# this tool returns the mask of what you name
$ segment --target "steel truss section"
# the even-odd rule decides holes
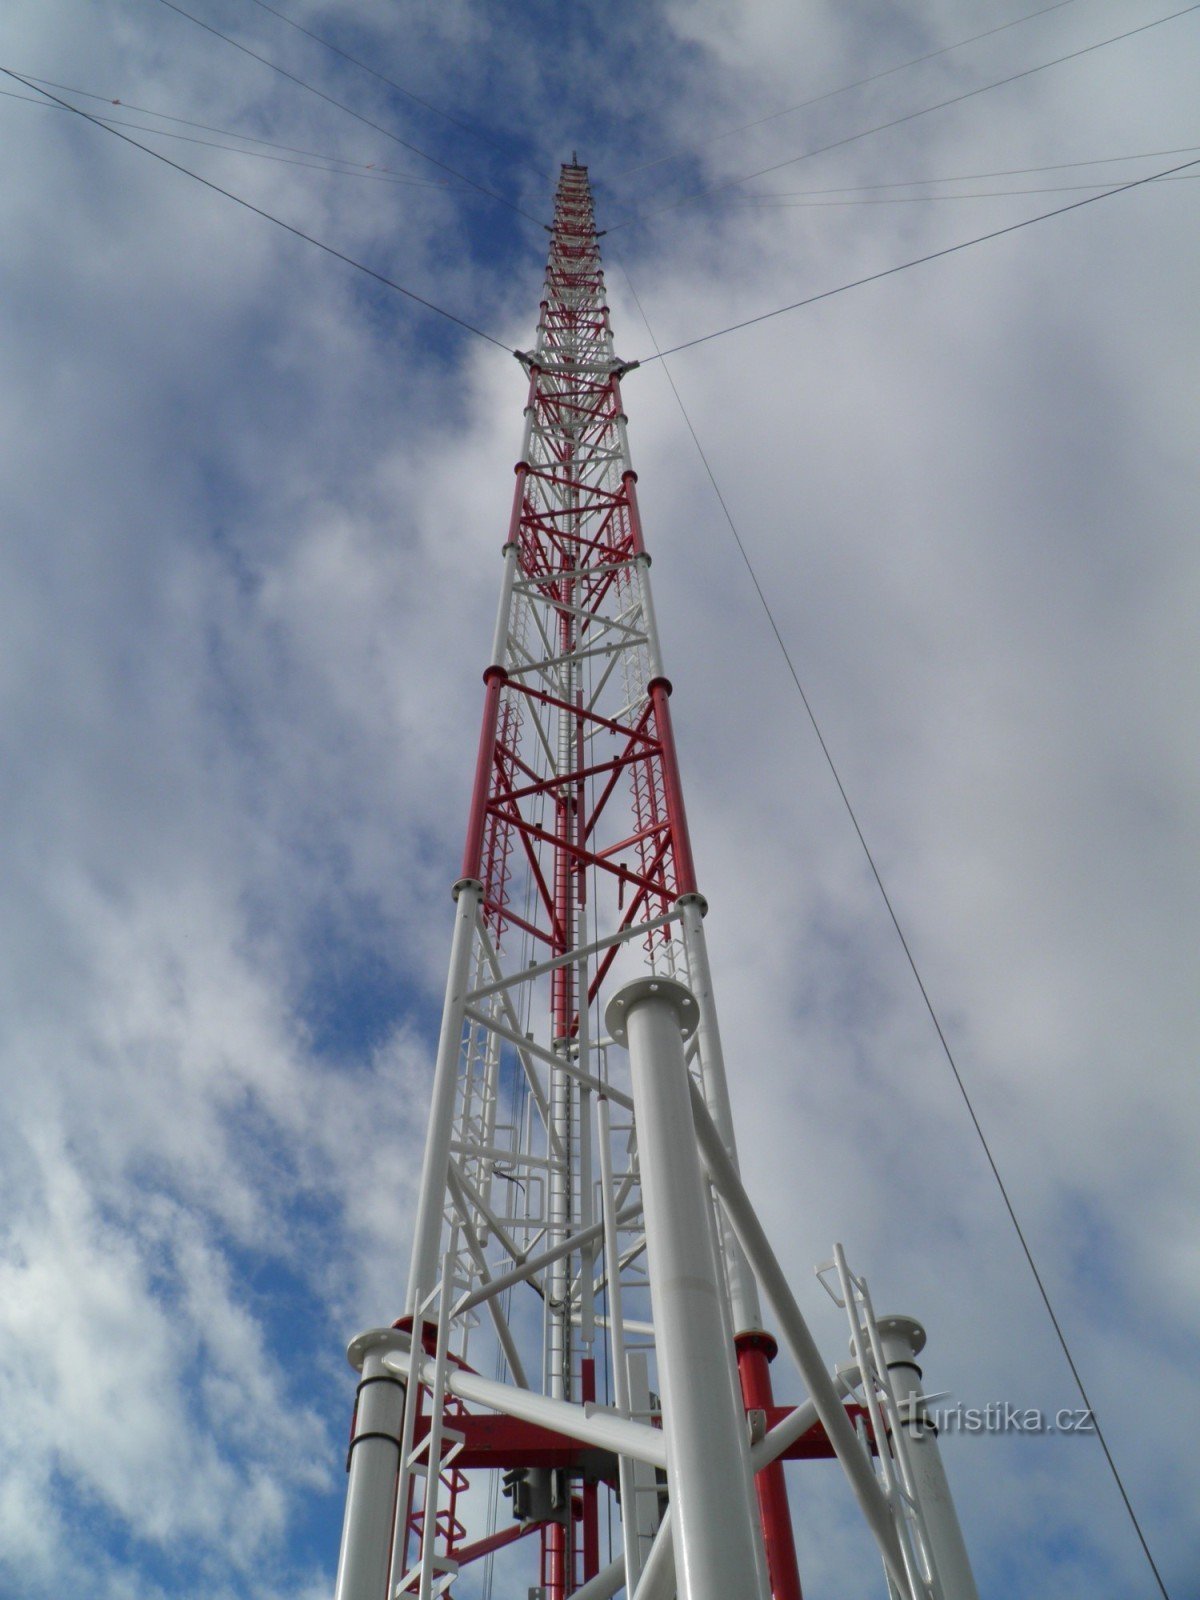
[[[762,1324],[755,1272],[775,1282],[740,1184],[725,1068],[673,733],[623,404],[586,168],[567,164],[558,185],[536,344],[521,356],[528,387],[462,863],[415,1222],[405,1317],[351,1346],[364,1379],[352,1434],[348,1503],[336,1600],[430,1600],[468,1581],[474,1562],[516,1561],[500,1552],[528,1537],[534,1575],[510,1591],[547,1600],[679,1593],[689,1600],[801,1600],[781,1461],[837,1454],[860,1490],[894,1582],[905,1581],[894,1519],[854,1431],[860,1409],[825,1371],[800,1367],[814,1399],[794,1408],[775,1405],[768,1365],[776,1344]],[[771,1297],[790,1349],[813,1366],[813,1348],[793,1301]],[[620,1524],[619,1551],[601,1551],[603,1501]]]

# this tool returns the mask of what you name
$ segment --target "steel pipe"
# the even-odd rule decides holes
[[[401,1444],[400,1435],[405,1400],[404,1387],[387,1364],[388,1356],[405,1348],[405,1338],[393,1329],[373,1329],[357,1337],[348,1348],[348,1360],[362,1374],[355,1413],[343,1529],[334,1600],[386,1600],[392,1554],[394,1510]]]
[[[628,1044],[637,1130],[650,1282],[676,1552],[676,1572],[681,1600],[746,1600],[762,1594],[745,1416],[735,1398],[734,1355],[725,1336],[719,1276],[707,1192],[694,1138],[689,1136],[690,1117],[684,1039],[696,1026],[700,1008],[685,986],[668,978],[643,978],[623,987],[608,1004],[605,1023],[616,1042]]]
[[[877,1482],[868,1459],[855,1436],[835,1386],[750,1201],[712,1121],[699,1088],[688,1079],[697,1140],[705,1166],[775,1315],[777,1325],[810,1392],[814,1406],[879,1546],[888,1574],[902,1595],[908,1593],[909,1586],[900,1545],[889,1508]]]

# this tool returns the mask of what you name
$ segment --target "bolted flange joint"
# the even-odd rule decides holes
[[[622,1047],[628,1044],[627,1022],[630,1012],[639,1005],[652,1001],[665,1001],[672,1007],[678,1020],[683,1039],[690,1039],[699,1022],[699,1006],[687,986],[673,978],[648,976],[633,981],[623,986],[609,1001],[605,1011],[605,1025],[611,1037]]]
[[[347,1361],[357,1371],[362,1372],[368,1355],[372,1351],[381,1351],[386,1354],[399,1351],[407,1353],[410,1343],[409,1337],[393,1328],[373,1328],[358,1335],[351,1341],[347,1349]]]
[[[926,1331],[920,1322],[910,1316],[898,1314],[877,1316],[877,1324],[886,1361],[889,1367],[902,1364],[916,1366],[915,1357],[920,1354],[926,1343]]]

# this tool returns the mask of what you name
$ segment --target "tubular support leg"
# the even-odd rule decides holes
[[[696,1002],[684,985],[667,978],[646,978],[625,986],[609,1003],[605,1020],[615,1040],[628,1043],[640,1156],[651,1294],[655,1321],[678,1587],[681,1600],[747,1600],[761,1593],[745,1418],[736,1402],[732,1358],[724,1334],[720,1286],[707,1195],[691,1123],[684,1029],[690,1033],[699,1015]]]
[[[386,1600],[391,1560],[401,1429],[405,1399],[403,1383],[383,1365],[386,1354],[403,1348],[405,1340],[392,1329],[374,1329],[358,1337],[347,1352],[352,1365],[362,1372],[350,1451],[348,1483],[342,1541],[334,1600]]]

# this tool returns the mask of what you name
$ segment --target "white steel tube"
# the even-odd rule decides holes
[[[676,1593],[673,1542],[669,1507],[664,1516],[645,1567],[644,1576],[626,1585],[627,1554],[618,1558],[574,1594],[573,1600],[607,1600],[624,1585],[637,1600],[673,1600]],[[810,1399],[798,1407],[750,1448],[752,1470],[758,1471],[782,1455],[787,1448],[811,1428],[818,1419],[815,1405]]]
[[[623,1554],[611,1562],[592,1578],[572,1593],[571,1600],[608,1600],[625,1586],[625,1559]]]
[[[801,1312],[704,1103],[700,1089],[689,1079],[695,1129],[705,1166],[777,1318],[777,1325],[807,1385],[831,1444],[853,1488],[867,1522],[878,1543],[888,1574],[902,1595],[909,1590],[901,1549],[886,1501],[842,1406],[835,1383],[827,1370]]]
[[[729,1091],[703,925],[704,900],[698,894],[683,895],[678,903],[688,964],[690,984],[701,1011],[697,1030],[702,1083],[708,1109],[736,1172],[739,1168]],[[734,1334],[763,1328],[757,1285],[735,1232],[723,1214],[717,1218],[729,1289]]]
[[[347,1352],[352,1365],[362,1373],[351,1446],[344,1523],[334,1600],[386,1600],[392,1553],[394,1508],[401,1445],[400,1436],[404,1405],[404,1386],[385,1364],[385,1357],[404,1348],[406,1341],[392,1329],[374,1329],[358,1337]]]
[[[511,608],[513,588],[517,570],[517,546],[510,543],[503,548],[504,568],[492,646],[491,665],[507,668],[507,646],[510,630]]]
[[[629,1387],[625,1348],[619,1259],[620,1253],[611,1148],[611,1135],[608,1099],[601,1094],[596,1103],[598,1127],[606,1289],[614,1398],[618,1412],[627,1417],[630,1413]],[[618,1468],[622,1513],[622,1538],[629,1593],[633,1591],[640,1573],[640,1557],[637,1519],[635,1513],[635,1486],[632,1465],[626,1457],[619,1457]]]
[[[752,1469],[756,1473],[777,1459],[819,1420],[816,1406],[810,1398],[794,1409],[759,1440],[751,1445],[750,1453]],[[836,1379],[842,1392],[846,1392],[845,1386]]]
[[[709,1219],[708,1197],[694,1139],[688,1136],[690,1113],[683,1030],[693,1031],[698,1005],[684,985],[667,978],[644,978],[623,987],[605,1009],[607,1027],[617,1042],[628,1042],[647,1233],[647,1253],[653,1311],[680,1600],[746,1600],[762,1595],[756,1553],[757,1517],[753,1504],[745,1417],[734,1405],[733,1353],[724,1336],[719,1275]]]
[[[466,879],[455,885],[455,919],[450,962],[436,1062],[431,1106],[417,1206],[406,1312],[415,1317],[419,1307],[438,1281],[441,1239],[463,1031],[476,919],[483,892],[478,880]]]
[[[922,1370],[914,1359],[925,1344],[925,1330],[912,1317],[890,1316],[877,1319],[882,1349],[904,1423],[909,1461],[914,1480],[915,1496],[923,1518],[944,1600],[978,1600],[977,1588],[940,1453],[936,1427],[927,1415],[922,1387]]]
[[[593,1098],[591,1089],[572,1074],[577,1110],[578,1214],[574,1221],[581,1232],[593,1226],[593,1137],[592,1130]],[[585,1244],[580,1247],[579,1311],[582,1341],[587,1354],[594,1357],[595,1335],[595,1310],[594,1281],[595,1245]],[[576,991],[580,1001],[578,1008],[578,1032],[574,1047],[578,1060],[585,1062],[590,1059],[590,1008],[587,1002],[589,976],[587,959],[583,957],[577,966]],[[587,904],[582,902],[577,909],[578,927],[577,942],[585,942],[587,934]]]
[[[647,639],[647,676],[650,681],[664,675],[656,616],[653,604],[649,572],[650,558],[644,551],[636,559],[636,565],[643,616],[643,625]]]
[[[636,1589],[629,1591],[635,1600],[675,1600],[678,1588],[676,1570],[672,1510],[668,1506],[646,1561]]]
[[[581,1242],[587,1243],[599,1238],[603,1232],[605,1224],[601,1221],[580,1232],[573,1234],[553,1247],[535,1257],[528,1258],[518,1266],[503,1274],[492,1277],[489,1282],[461,1299],[455,1306],[455,1315],[460,1315],[516,1283],[528,1280],[544,1267],[576,1249]],[[640,1202],[627,1207],[618,1214],[618,1221],[623,1224],[633,1220],[642,1212]]]
[[[567,1399],[572,1391],[572,1356],[569,1301],[570,1259],[578,1244],[572,1226],[572,1174],[567,1164],[573,1155],[571,1133],[573,1081],[559,1066],[552,1069],[550,1090],[551,1130],[561,1147],[568,1152],[566,1161],[555,1163],[549,1176],[549,1238],[569,1248],[558,1252],[548,1266],[546,1276],[545,1319],[546,1382],[548,1392],[557,1399]],[[565,1052],[570,1046],[564,1040],[559,1047]]]
[[[491,1284],[491,1278],[484,1250],[471,1220],[469,1207],[461,1184],[450,1165],[448,1172],[451,1193],[459,1210],[458,1222],[485,1289]],[[495,1292],[491,1292],[486,1300],[496,1334],[513,1380],[520,1387],[529,1387],[523,1364]]]
[[[618,1417],[612,1412],[592,1404],[581,1405],[559,1400],[451,1366],[446,1368],[445,1391],[465,1400],[619,1454],[623,1453],[662,1468],[667,1465],[667,1445],[662,1431],[634,1420]],[[408,1377],[409,1334],[396,1334],[400,1342],[385,1359],[386,1370],[398,1376]],[[436,1378],[436,1361],[426,1356],[417,1362],[417,1374],[421,1382],[432,1387]]]

